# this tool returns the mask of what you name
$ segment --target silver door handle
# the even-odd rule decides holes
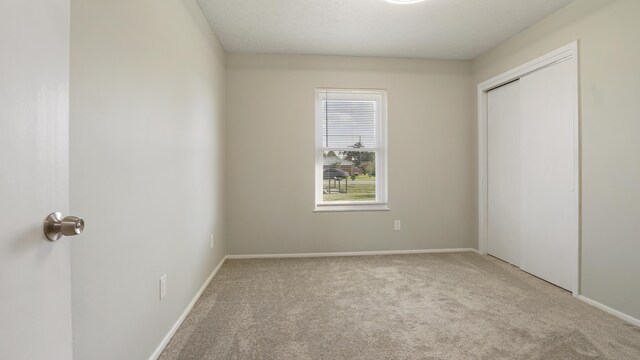
[[[62,218],[61,212],[55,212],[48,215],[44,221],[43,228],[44,234],[47,239],[51,241],[57,241],[63,236],[73,236],[82,233],[85,224],[83,219],[75,216],[69,216]]]

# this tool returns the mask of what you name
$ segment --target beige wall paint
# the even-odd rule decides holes
[[[227,233],[229,254],[268,254],[449,248],[468,248],[474,243],[473,172],[473,146],[470,62],[316,56],[282,56],[229,54],[227,58],[227,104],[228,114],[227,137]],[[388,89],[389,191],[390,212],[314,213],[314,91],[316,87]],[[393,232],[393,219],[402,219],[402,232]]]
[[[640,79],[638,68],[640,56],[640,2],[636,0],[605,1],[601,0],[579,0],[476,59],[472,64],[476,84],[575,40],[579,40],[581,90],[582,205],[581,293],[585,296],[640,319],[640,263],[637,258],[640,253],[640,186],[640,143],[637,138],[640,133],[640,103],[638,99]]]
[[[71,167],[71,212],[84,217],[87,225],[83,236],[72,239],[72,287],[74,350],[76,359],[148,359],[225,254],[224,223],[224,182],[225,54],[198,10],[195,0],[130,0],[126,1],[72,0],[70,153]],[[160,302],[158,281],[161,274],[167,274],[167,296]],[[209,233],[214,233],[215,249],[209,247]]]

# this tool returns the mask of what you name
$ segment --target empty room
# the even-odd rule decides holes
[[[0,360],[243,360],[521,359],[525,360],[640,359],[640,0],[1,0],[0,5],[0,195],[3,234],[0,245]]]

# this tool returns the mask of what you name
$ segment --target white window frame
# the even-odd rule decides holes
[[[315,212],[328,211],[388,211],[387,182],[387,90],[316,88],[315,113],[315,153]],[[322,128],[323,121],[321,103],[328,95],[331,99],[372,100],[376,101],[375,122],[375,129],[377,146],[373,149],[362,149],[366,151],[376,151],[376,201],[335,201],[327,202],[323,201],[323,151],[353,151],[354,149],[349,147],[345,148],[325,147],[322,140],[323,133]]]

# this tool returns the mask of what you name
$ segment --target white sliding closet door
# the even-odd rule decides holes
[[[512,264],[520,266],[521,258],[521,129],[520,86],[519,81],[515,81],[487,92],[488,128],[488,253]]]
[[[523,270],[528,272],[566,289],[575,290],[577,286],[578,236],[578,205],[574,197],[577,169],[576,107],[577,96],[575,66],[571,61],[564,61],[534,72],[520,78],[522,145],[521,157],[522,161],[522,260],[520,266]]]

